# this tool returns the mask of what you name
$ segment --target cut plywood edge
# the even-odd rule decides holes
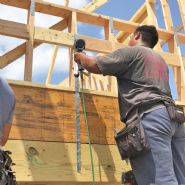
[[[84,182],[91,182],[91,164],[88,144],[81,144],[81,162],[82,168],[81,173],[77,173],[76,166],[76,144],[74,143],[47,142],[36,141],[9,140],[4,150],[11,150],[12,154],[12,158],[16,165],[12,167],[16,174],[17,181],[47,181]],[[116,145],[96,145],[92,144],[92,150],[94,163],[95,179],[96,182],[120,182],[121,178],[121,173],[124,171],[130,170],[130,166],[125,163],[125,161],[122,161],[117,148]]]

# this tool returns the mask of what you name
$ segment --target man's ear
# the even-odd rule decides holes
[[[135,40],[139,40],[141,37],[141,33],[140,32],[136,32],[134,38]]]

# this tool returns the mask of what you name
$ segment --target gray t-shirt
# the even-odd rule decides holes
[[[117,77],[118,89],[118,98],[121,120],[125,122],[127,115],[133,110],[135,106],[141,103],[153,101],[158,100],[166,100],[173,101],[171,97],[171,93],[169,85],[169,76],[168,67],[163,58],[151,49],[143,46],[136,46],[132,47],[126,47],[122,49],[119,49],[112,53],[104,56],[97,56],[96,61],[99,68],[103,75],[111,75]]]
[[[0,77],[0,131],[2,134],[4,124],[10,124],[12,123],[14,107],[15,107],[15,96],[11,88],[6,81],[6,80]]]

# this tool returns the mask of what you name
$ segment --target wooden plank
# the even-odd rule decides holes
[[[89,13],[88,13],[81,11],[77,11],[77,21],[81,22],[95,25],[100,26],[104,26],[109,18],[108,16],[103,16],[99,14]]]
[[[138,23],[134,23],[129,21],[125,21],[118,19],[114,18],[113,21],[114,29],[121,30],[129,33],[133,33],[139,24]],[[162,40],[167,40],[171,38],[172,36],[173,38],[173,32],[171,31],[167,31],[163,29],[158,28],[157,31],[158,29],[159,38]]]
[[[60,17],[67,18],[74,10],[77,14],[77,17],[78,21],[86,23],[94,23],[92,24],[103,26],[104,24],[105,19],[108,19],[108,17],[99,15],[97,14],[91,14],[84,11],[78,10],[52,3],[46,2],[42,0],[35,0],[36,13],[37,12],[43,13],[45,14],[52,15]],[[1,3],[12,6],[20,8],[28,9],[29,1],[30,0],[11,0],[7,1],[5,0],[1,0]]]
[[[73,39],[74,41],[73,35],[68,33],[54,30],[38,27],[35,27],[35,33],[34,37],[35,41],[40,42],[48,43],[52,44],[68,46],[72,46],[73,44]]]
[[[50,15],[66,18],[71,13],[72,9],[67,7],[52,3],[47,2],[40,0],[35,0],[35,8],[36,12],[38,12]],[[13,6],[19,8],[25,9],[29,9],[30,0],[1,0],[1,3],[6,5]]]
[[[54,48],[53,56],[52,57],[51,64],[50,64],[48,73],[47,78],[45,83],[48,84],[49,84],[51,80],[54,67],[55,62],[57,55],[58,50],[58,46],[55,45]]]
[[[182,58],[184,66],[185,66],[185,56],[182,57]]]
[[[44,182],[18,182],[18,185],[92,185],[92,182],[46,182],[42,181]],[[121,185],[121,183],[117,182],[118,183],[114,182],[96,182],[96,185]]]
[[[177,37],[178,39],[181,44],[185,44],[185,34],[179,33],[178,32]]]
[[[118,30],[127,32],[128,33],[133,33],[131,32],[135,31],[136,27],[140,24],[136,23],[134,23],[129,21],[119,20],[121,19],[114,18],[113,21],[113,28]]]
[[[95,11],[95,10],[103,5],[109,1],[107,0],[95,0],[97,1],[93,1],[84,6],[82,9],[83,10],[87,12],[91,12]]]
[[[73,47],[74,41],[74,34],[67,33],[59,31],[48,29],[37,27],[35,27],[35,40],[38,42],[50,43],[51,44],[62,45],[70,47]],[[108,53],[112,51],[112,44],[110,41],[106,41],[98,39],[80,35],[78,35],[78,38],[81,39],[85,39],[86,41],[86,49],[90,51],[106,53]]]
[[[180,12],[180,14],[182,22],[184,28],[185,30],[185,4],[184,0],[177,0]]]
[[[32,81],[32,72],[33,56],[34,40],[34,26],[35,12],[34,14],[35,9],[34,2],[30,2],[30,7],[28,11],[27,19],[27,23],[29,27],[30,32],[29,33],[29,38],[26,43],[26,50],[25,59],[24,76],[24,80],[27,81]]]
[[[74,91],[54,89],[40,88],[39,87],[11,84],[16,96],[16,101],[15,116],[10,136],[11,139],[39,140],[50,141],[76,142],[76,131],[75,120],[75,93]],[[118,108],[117,97],[106,96],[91,94],[87,93],[89,94],[85,94],[86,102],[86,108],[88,120],[91,139],[92,143],[111,144],[115,144],[114,137],[114,128],[120,128],[124,125],[120,122],[120,118]],[[81,143],[87,143],[86,129],[81,103],[80,105],[81,137]],[[110,110],[110,105],[112,105]]]
[[[73,81],[74,83],[74,77],[73,72],[74,70],[72,69],[74,65],[74,59],[73,61],[74,53],[74,48],[69,48],[69,86],[73,85],[75,84],[71,82]],[[68,27],[68,31],[72,34],[78,33],[77,32],[77,17],[76,12],[72,12],[72,13],[69,19]],[[73,46],[74,44],[75,39],[73,42]]]
[[[23,55],[26,51],[26,42],[18,46],[10,51],[6,53],[2,56],[0,56],[0,67],[1,69],[12,63],[14,61]]]
[[[29,37],[29,28],[26,24],[18,23],[11,21],[4,20],[0,19],[0,35],[4,35],[18,38],[24,39],[28,39]]]
[[[91,179],[91,164],[90,159],[89,148],[88,144],[82,144],[81,148],[82,168],[81,173],[77,173],[76,166],[76,143],[69,143],[49,142],[31,141],[13,140],[9,140],[5,148],[4,149],[12,151],[12,157],[16,165],[12,167],[16,174],[17,181],[28,181],[32,182],[47,181],[69,183],[76,182],[90,183]],[[131,166],[127,165],[125,161],[121,161],[121,157],[120,156],[116,145],[92,145],[92,151],[94,163],[95,178],[95,182],[103,183],[107,182],[111,182],[112,184],[120,182],[121,178],[121,172],[129,170]]]
[[[168,0],[161,0],[161,5],[164,17],[165,26],[167,30],[172,31],[173,31],[173,24],[170,10],[169,5],[167,1]]]

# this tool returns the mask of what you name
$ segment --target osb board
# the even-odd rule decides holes
[[[12,153],[12,158],[16,165],[12,167],[16,174],[17,181],[51,181],[84,182],[91,182],[91,165],[89,149],[89,144],[81,144],[81,173],[77,173],[76,166],[76,143],[47,142],[35,141],[9,140],[5,148],[6,150],[10,150]],[[130,168],[125,162],[121,160],[117,147],[114,145],[99,145],[93,144],[92,149],[94,165],[95,179],[96,182],[120,182],[122,172],[130,170]]]
[[[49,141],[76,142],[76,126],[75,93],[72,91],[67,91],[54,89],[42,88],[30,86],[25,86],[21,85],[11,84],[16,96],[16,102],[15,115],[12,129],[10,134],[10,138],[13,139],[36,140]],[[103,144],[114,144],[114,128],[120,128],[124,126],[120,121],[118,106],[116,97],[105,96],[89,94],[87,93],[85,96],[86,108],[89,127],[91,139],[92,143]],[[81,103],[80,102],[80,107],[81,143],[87,143],[86,128]]]

